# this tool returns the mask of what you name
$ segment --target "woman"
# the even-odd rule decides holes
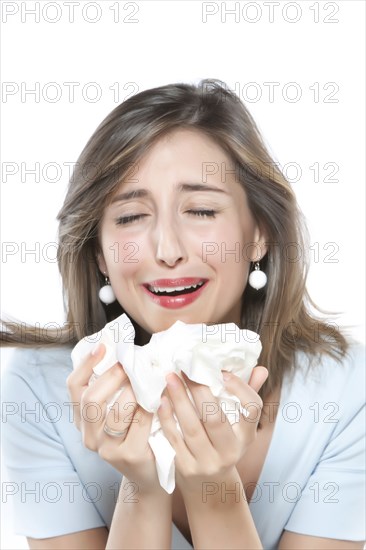
[[[222,82],[206,80],[197,85],[175,84],[141,92],[117,107],[100,125],[79,157],[59,219],[59,264],[64,286],[68,322],[61,334],[49,333],[41,340],[30,326],[21,338],[13,328],[3,337],[8,344],[21,344],[38,348],[17,352],[3,382],[7,401],[20,405],[9,412],[5,426],[4,443],[8,470],[20,489],[14,492],[17,531],[27,537],[31,548],[169,548],[173,518],[173,547],[222,548],[362,548],[364,535],[360,484],[362,480],[362,396],[360,390],[362,350],[309,311],[314,305],[306,291],[305,228],[291,188],[271,158],[248,111]],[[176,321],[211,324],[231,322],[259,333],[263,347],[259,362],[248,384],[227,374],[226,388],[244,404],[253,403],[261,413],[240,421],[234,430],[218,413],[201,420],[199,413],[203,403],[216,401],[207,387],[184,379],[195,401],[193,406],[179,377],[171,373],[158,412],[163,431],[176,452],[176,489],[171,497],[160,487],[148,441],[152,415],[138,406],[124,370],[118,363],[88,387],[93,368],[102,358],[106,349],[101,345],[73,372],[70,360],[70,345],[98,330],[124,312],[132,319],[136,333],[135,344],[146,345],[153,333],[167,329]],[[106,403],[123,383],[127,388],[119,398],[119,415],[107,414]],[[22,403],[39,405],[43,415],[33,419],[22,408]],[[99,288],[111,285],[113,297],[105,299],[105,287],[99,299]],[[34,503],[28,493],[30,485],[36,491]],[[51,402],[59,414],[51,419]],[[92,406],[104,414],[91,416]],[[179,422],[181,434],[173,420],[173,411]]]

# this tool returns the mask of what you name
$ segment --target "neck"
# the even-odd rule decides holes
[[[133,323],[135,331],[135,344],[142,346],[147,344],[150,340],[152,335],[139,326],[136,322],[131,319],[132,324]]]

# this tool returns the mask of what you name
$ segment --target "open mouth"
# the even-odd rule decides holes
[[[149,285],[144,285],[151,293],[157,296],[167,296],[172,297],[182,295],[191,294],[195,292],[204,285],[207,281],[202,280],[199,283],[191,285],[183,286],[172,288],[156,288]]]

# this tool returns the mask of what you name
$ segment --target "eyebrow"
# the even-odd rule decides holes
[[[201,184],[193,184],[183,183],[178,186],[178,191],[181,192],[204,191],[219,192],[217,193],[229,194],[223,190],[216,187],[208,186]],[[125,201],[137,198],[141,198],[146,197],[150,195],[150,191],[146,189],[136,189],[134,190],[119,194],[115,196],[111,203],[113,203],[121,201]]]

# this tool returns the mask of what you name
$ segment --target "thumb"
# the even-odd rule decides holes
[[[263,366],[257,366],[255,367],[254,367],[249,380],[248,385],[253,388],[256,392],[258,392],[268,377],[269,373],[267,369]]]

